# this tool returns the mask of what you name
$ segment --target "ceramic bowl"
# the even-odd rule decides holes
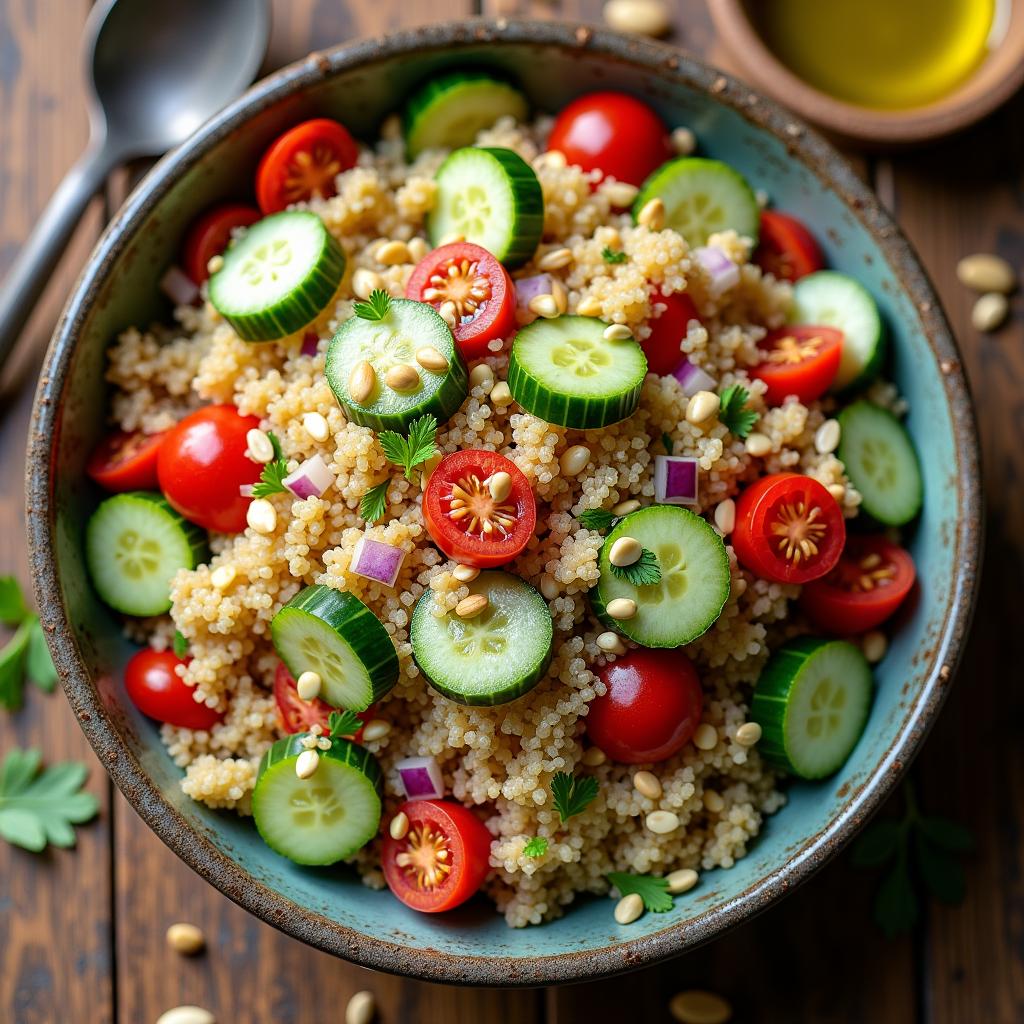
[[[534,985],[592,978],[648,964],[701,944],[772,904],[837,852],[895,785],[938,712],[963,641],[973,599],[980,540],[977,446],[970,401],[957,350],[935,295],[909,246],[853,172],[822,139],[746,87],[665,47],[580,26],[504,21],[459,23],[397,33],[317,53],[260,83],[156,166],[127,201],[99,242],[58,324],[38,390],[28,458],[28,519],[37,596],[69,702],[102,761],[135,809],[171,849],[209,882],[254,914],[307,943],[371,968],[448,983]],[[705,152],[737,166],[782,209],[793,210],[813,225],[832,265],[858,276],[877,298],[893,342],[892,374],[910,403],[909,429],[921,455],[927,500],[911,544],[922,582],[877,673],[878,691],[866,733],[840,774],[818,785],[792,785],[788,803],[734,869],[710,871],[670,914],[648,914],[627,928],[615,924],[609,899],[579,899],[559,921],[513,931],[482,897],[445,916],[418,915],[384,892],[369,891],[348,869],[298,869],[262,844],[250,821],[210,810],[186,797],[154,724],[138,715],[125,699],[120,679],[130,648],[115,617],[94,597],[83,565],[83,528],[100,495],[84,475],[85,458],[106,428],[105,350],[120,329],[170,316],[156,285],[194,214],[213,202],[246,193],[261,150],[283,129],[314,114],[335,116],[368,140],[414,85],[446,67],[482,63],[516,76],[538,108],[553,110],[586,90],[615,87],[645,98],[673,125],[690,125]]]

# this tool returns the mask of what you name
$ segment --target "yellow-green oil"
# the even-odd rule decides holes
[[[749,0],[748,7],[765,43],[795,74],[819,89],[847,102],[877,108],[902,109],[926,105],[944,97],[966,80],[986,56],[997,0]]]

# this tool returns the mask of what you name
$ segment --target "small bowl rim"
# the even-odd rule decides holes
[[[978,444],[972,404],[956,344],[934,292],[912,248],[872,194],[827,141],[745,84],[664,44],[628,37],[581,24],[496,18],[443,23],[358,40],[312,54],[259,82],[151,170],[107,227],[73,289],[51,341],[36,394],[26,468],[27,519],[35,596],[67,700],[100,760],[129,802],[160,839],[191,868],[250,913],[305,943],[365,967],[427,981],[502,987],[522,987],[591,980],[656,963],[706,942],[766,908],[822,867],[852,836],[896,785],[935,719],[960,654],[973,607],[982,540]],[[124,744],[90,677],[62,601],[58,570],[52,556],[56,516],[51,498],[55,463],[52,452],[76,339],[112,267],[156,204],[205,152],[265,108],[336,73],[373,66],[382,59],[482,44],[527,44],[593,52],[613,63],[635,66],[706,93],[789,146],[789,151],[843,200],[889,260],[900,288],[911,298],[941,372],[957,442],[957,476],[963,511],[956,530],[957,566],[950,603],[917,697],[889,749],[823,830],[807,838],[789,860],[723,904],[655,933],[587,951],[531,956],[465,957],[434,948],[420,949],[368,936],[298,905],[258,881],[176,811]]]

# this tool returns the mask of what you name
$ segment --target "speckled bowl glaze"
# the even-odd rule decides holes
[[[308,943],[368,967],[436,981],[509,986],[584,980],[649,964],[703,943],[770,905],[819,868],[844,845],[898,781],[939,710],[968,626],[979,561],[980,520],[977,448],[971,405],[955,343],[924,273],[906,242],[853,172],[823,140],[748,88],[663,46],[572,25],[501,21],[460,23],[392,34],[315,54],[262,82],[157,165],[128,200],[97,246],[58,324],[39,386],[29,450],[28,522],[37,595],[67,697],[99,756],[132,805],[167,845],[209,882],[255,915]],[[91,592],[82,557],[83,527],[99,496],[83,472],[87,454],[104,430],[107,393],[103,380],[105,349],[120,329],[170,315],[156,288],[160,274],[175,257],[187,222],[210,202],[247,193],[260,152],[277,133],[304,117],[335,115],[367,140],[414,85],[445,67],[469,62],[500,68],[519,79],[538,108],[553,110],[588,89],[616,87],[645,98],[672,124],[693,128],[704,152],[736,165],[782,209],[795,211],[814,227],[832,265],[858,276],[877,297],[893,340],[892,373],[910,404],[909,425],[922,459],[927,500],[911,544],[921,582],[877,674],[878,690],[867,731],[841,774],[819,785],[792,785],[788,805],[769,821],[748,855],[732,869],[708,872],[669,914],[648,914],[628,927],[616,926],[608,899],[581,899],[557,922],[513,931],[482,897],[448,916],[417,915],[383,892],[368,891],[348,869],[308,870],[295,867],[264,847],[249,821],[208,810],[181,794],[179,773],[159,741],[157,728],[127,705],[120,671],[130,651],[116,620]]]

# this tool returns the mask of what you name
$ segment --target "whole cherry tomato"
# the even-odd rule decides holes
[[[639,342],[647,359],[649,371],[659,375],[669,375],[678,367],[684,358],[679,346],[687,333],[688,325],[691,320],[699,320],[698,312],[692,299],[685,293],[673,293],[668,296],[656,291],[652,297],[652,303],[664,306],[664,310],[652,317],[648,322],[651,332],[649,336]]]
[[[796,217],[773,210],[765,210],[761,212],[759,242],[754,258],[764,272],[773,274],[777,279],[795,281],[824,267],[824,261],[820,248],[808,229]]]
[[[766,403],[774,406],[781,405],[787,396],[794,395],[805,405],[823,395],[831,385],[840,366],[844,333],[834,328],[810,326],[787,326],[770,331],[758,345],[763,361],[750,370],[751,375],[764,381],[768,387],[765,396]]]
[[[176,668],[187,663],[169,651],[159,652],[147,648],[136,653],[129,661],[125,673],[125,689],[133,704],[144,714],[161,722],[174,726],[198,730],[208,730],[224,718],[224,714],[194,700],[193,691],[176,673]]]
[[[158,487],[157,468],[158,454],[166,433],[146,434],[139,431],[129,432],[117,431],[107,436],[93,452],[85,470],[89,476],[108,491],[119,492],[138,490],[154,490]]]
[[[205,212],[193,222],[185,239],[182,255],[184,270],[197,285],[208,279],[208,263],[213,257],[223,253],[231,240],[233,229],[241,227],[247,227],[260,219],[261,215],[257,208],[244,204],[230,203],[217,206]]]

